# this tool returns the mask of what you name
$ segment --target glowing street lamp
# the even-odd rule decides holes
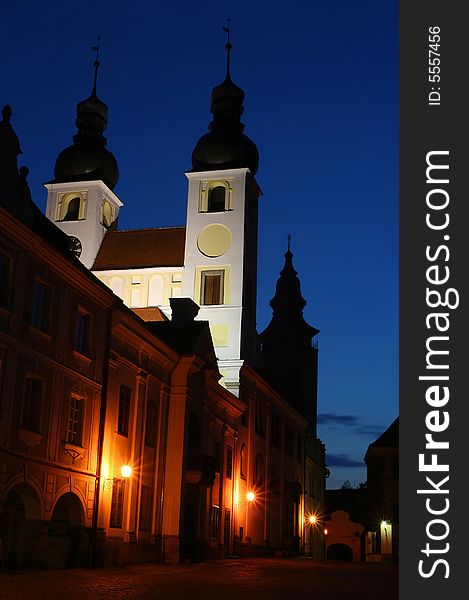
[[[317,523],[317,519],[316,515],[310,515],[309,519],[309,523],[312,525],[316,524]]]
[[[248,493],[247,491],[246,497],[249,502],[253,502],[255,498],[255,496],[254,492],[250,491]]]
[[[121,474],[124,479],[129,479],[131,475],[132,471],[132,468],[128,465],[123,465],[121,468]]]

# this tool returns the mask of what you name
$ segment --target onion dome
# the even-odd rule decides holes
[[[244,110],[243,104],[244,98],[244,91],[231,80],[230,71],[230,52],[232,47],[229,41],[229,28],[223,28],[228,34],[228,42],[225,47],[227,51],[227,70],[225,80],[219,85],[213,88],[211,99],[211,111],[213,118],[209,125],[209,132],[202,136],[197,143],[192,154],[192,165],[194,171],[199,171],[248,167],[253,175],[258,171],[259,155],[256,145],[243,132],[244,126],[240,120]]]
[[[97,179],[101,180],[112,190],[117,183],[119,175],[117,163],[113,154],[105,148],[107,141],[103,134],[108,124],[108,106],[98,98],[96,90],[98,68],[100,64],[97,58],[94,63],[95,68],[93,89],[89,98],[78,103],[76,123],[78,131],[73,138],[74,144],[63,150],[57,158],[54,170],[55,182],[83,181]],[[94,48],[98,53],[98,46]]]

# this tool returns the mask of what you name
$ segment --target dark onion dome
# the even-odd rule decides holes
[[[96,60],[94,64],[95,68],[94,84],[91,96],[87,99],[78,103],[76,123],[79,132],[73,137],[74,144],[63,150],[57,158],[54,170],[55,182],[63,182],[99,179],[103,181],[111,190],[117,183],[119,176],[118,166],[115,158],[111,152],[105,148],[107,141],[103,134],[108,124],[108,106],[98,98],[96,91],[97,70],[100,62]]]
[[[248,167],[253,175],[257,172],[259,163],[259,155],[256,145],[243,132],[244,126],[240,120],[244,110],[243,104],[244,96],[244,91],[233,82],[230,76],[229,61],[231,46],[230,42],[226,43],[227,55],[227,73],[224,82],[213,88],[211,100],[211,111],[213,118],[209,125],[209,132],[202,136],[197,143],[192,154],[192,165],[194,171],[199,171]]]

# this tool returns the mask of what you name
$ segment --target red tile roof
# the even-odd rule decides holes
[[[184,258],[185,234],[185,227],[175,227],[119,231],[117,230],[107,232],[92,268],[95,271],[155,267],[162,267],[183,266]]]

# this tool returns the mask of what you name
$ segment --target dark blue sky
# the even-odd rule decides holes
[[[44,209],[46,193],[41,184],[52,178],[55,158],[73,140],[76,103],[91,93],[93,47],[99,34],[102,38],[98,95],[109,105],[108,147],[118,159],[120,178],[115,191],[125,204],[119,223],[121,229],[185,224],[187,186],[184,171],[189,169],[192,150],[199,137],[208,130],[211,88],[225,78],[224,26],[229,15],[232,26],[232,79],[245,90],[245,133],[258,144],[261,164],[256,178],[263,192],[260,204],[258,312],[258,330],[267,326],[271,313],[269,305],[286,248],[287,233],[291,233],[295,267],[301,278],[306,320],[319,329],[319,435],[326,445],[330,490],[348,479],[355,485],[367,479],[363,459],[368,445],[390,425],[398,413],[398,69],[397,0],[270,2],[264,1],[196,2],[125,1],[37,2],[18,0],[0,3],[1,104],[11,103],[14,123],[24,153],[19,162],[30,166],[30,186],[36,203]]]

